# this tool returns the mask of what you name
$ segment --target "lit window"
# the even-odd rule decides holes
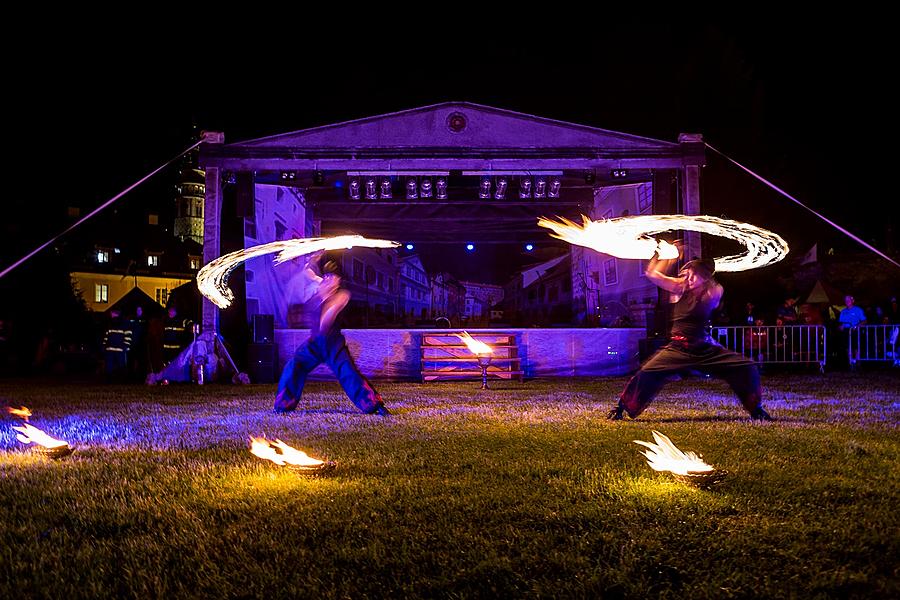
[[[167,302],[168,298],[168,289],[164,288],[156,288],[156,300],[160,305],[165,306]]]
[[[148,224],[153,225],[158,225],[158,215],[154,214],[149,214],[148,217]]]
[[[158,265],[159,257],[156,255],[148,255],[147,260],[147,265],[153,267],[157,267]]]
[[[97,250],[97,263],[109,263],[109,250]]]
[[[200,258],[195,256],[191,256],[190,259],[190,267],[192,270],[196,270],[200,268],[200,264],[201,260]]]
[[[95,284],[95,303],[108,303],[108,284]]]

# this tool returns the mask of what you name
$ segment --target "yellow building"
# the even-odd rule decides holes
[[[87,307],[91,310],[97,312],[104,312],[135,287],[138,287],[162,306],[166,305],[170,292],[177,287],[193,280],[171,276],[128,275],[124,277],[120,274],[100,273],[78,271],[70,273],[75,288],[81,293]]]

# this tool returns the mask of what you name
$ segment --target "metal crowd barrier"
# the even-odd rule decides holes
[[[785,326],[740,326],[712,327],[712,336],[722,346],[762,364],[818,364],[820,371],[824,372],[827,354],[825,326],[820,325],[789,325]]]
[[[886,325],[868,325],[851,328],[844,331],[847,336],[848,359],[851,366],[855,365],[860,362],[890,362],[895,366],[900,366],[900,330],[900,325],[894,324]]]

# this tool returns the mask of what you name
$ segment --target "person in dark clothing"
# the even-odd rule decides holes
[[[167,316],[163,323],[162,342],[162,357],[164,364],[168,364],[178,356],[188,344],[190,340],[191,323],[190,320],[182,318],[178,314],[175,306],[170,306],[167,310]]]
[[[320,278],[310,266],[319,256],[314,254],[304,268],[304,273],[317,288],[312,298],[308,301],[306,314],[312,315],[310,337],[297,349],[293,358],[287,361],[279,381],[274,408],[275,412],[286,413],[295,410],[301,397],[306,378],[313,369],[323,362],[328,365],[351,401],[364,413],[385,416],[390,414],[384,405],[381,397],[354,364],[339,326],[339,315],[349,302],[350,292],[340,288],[341,279],[338,265],[333,261],[326,262],[322,269],[323,274]]]
[[[743,406],[754,420],[773,420],[761,405],[761,387],[758,369],[753,361],[726,349],[712,340],[708,333],[710,315],[721,299],[723,288],[713,278],[716,263],[708,259],[698,259],[687,262],[675,278],[665,274],[675,260],[660,260],[656,256],[647,266],[647,277],[657,285],[672,294],[673,309],[670,342],[645,362],[628,383],[617,404],[607,415],[611,420],[621,420],[626,412],[631,418],[636,418],[650,403],[662,387],[667,377],[682,371],[699,370],[724,379],[737,395]]]
[[[106,375],[109,380],[120,380],[125,378],[128,372],[129,355],[133,342],[132,321],[123,319],[119,311],[114,309],[110,311],[110,323],[104,337],[103,342]]]

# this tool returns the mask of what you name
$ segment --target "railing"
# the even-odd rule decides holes
[[[900,366],[900,357],[898,353],[900,349],[900,325],[894,324],[886,325],[867,325],[850,328],[845,331],[847,337],[848,359],[851,366],[855,365],[859,362],[872,361],[891,362],[895,366]]]
[[[712,327],[712,337],[726,348],[762,364],[818,364],[820,371],[824,371],[827,353],[825,327],[820,325],[790,325],[786,326],[740,326]]]

